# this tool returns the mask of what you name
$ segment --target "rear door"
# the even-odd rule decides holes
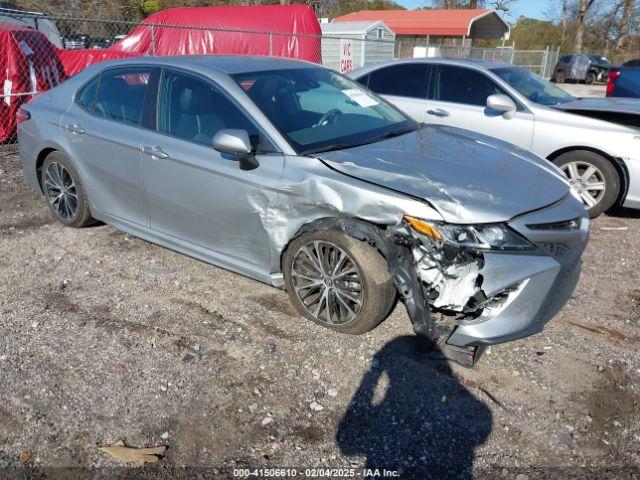
[[[418,122],[424,122],[427,103],[427,95],[428,83],[432,64],[415,62],[390,65],[371,72],[363,78],[357,80],[374,92],[384,97]]]
[[[466,129],[494,137],[509,142],[526,149],[530,149],[533,137],[534,121],[534,115],[521,105],[489,76],[480,71],[464,67],[449,65],[437,65],[433,74],[426,110],[427,114],[426,123],[453,126]],[[503,94],[512,98],[518,107],[516,114],[511,118],[492,110],[487,107],[487,98],[494,94]]]
[[[276,194],[284,163],[284,156],[275,149],[262,131],[224,90],[208,79],[177,70],[164,69],[159,89],[156,130],[147,132],[142,139],[142,168],[150,211],[152,228],[187,245],[191,249],[215,257],[217,261],[252,275],[270,271],[270,237],[265,226],[270,201]],[[237,158],[214,151],[212,139],[220,129],[242,129],[247,131],[256,150],[257,168],[250,171],[240,170]]]
[[[148,93],[152,95],[159,73],[157,68],[128,66],[105,70],[80,89],[74,101],[61,119],[68,153],[79,166],[94,213],[105,213],[119,221],[149,227],[149,214],[141,171],[140,140],[146,131],[143,127],[143,106]]]

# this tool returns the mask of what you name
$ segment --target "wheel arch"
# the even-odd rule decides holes
[[[56,152],[61,150],[50,146],[46,147],[39,152],[37,156],[35,165],[37,178],[40,189],[40,193],[44,193],[42,182],[42,168],[45,160],[51,153]]]
[[[597,148],[588,146],[569,146],[557,150],[553,152],[546,157],[548,161],[552,162],[561,155],[567,153],[575,151],[588,151],[599,155],[608,160],[615,167],[620,179],[620,192],[614,205],[619,206],[624,202],[629,188],[629,176],[628,169],[623,159],[611,155]]]
[[[376,248],[385,259],[388,254],[383,247],[382,230],[386,227],[354,217],[341,218],[339,217],[323,217],[311,221],[302,225],[298,229],[288,240],[280,252],[280,271],[284,271],[283,264],[285,254],[292,242],[302,234],[315,231],[337,231],[354,238],[368,243]]]

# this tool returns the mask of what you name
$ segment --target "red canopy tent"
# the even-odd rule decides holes
[[[65,72],[68,77],[74,75],[88,66],[104,61],[137,56],[140,54],[106,50],[107,49],[86,49],[70,50],[58,49],[57,51],[60,59],[64,67]]]
[[[15,117],[19,106],[31,99],[34,93],[47,90],[62,82],[66,77],[64,69],[56,50],[43,33],[34,29],[10,23],[0,22],[0,79],[0,85],[3,89],[0,93],[0,142],[12,141],[15,136]]]
[[[299,59],[321,63],[321,29],[313,11],[307,5],[276,5],[178,8],[165,10],[152,15],[122,40],[108,49],[112,51],[154,55],[234,54],[241,55],[269,55]]]

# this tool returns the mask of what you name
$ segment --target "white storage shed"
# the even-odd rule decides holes
[[[322,31],[322,61],[324,65],[343,73],[368,65],[394,59],[395,41],[395,34],[383,21],[362,21],[358,22],[324,23],[320,24]]]

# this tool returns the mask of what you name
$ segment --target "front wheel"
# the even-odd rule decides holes
[[[594,152],[586,151],[573,151],[562,154],[553,161],[565,174],[569,180],[571,187],[582,201],[591,218],[595,218],[612,207],[616,201],[620,192],[620,178],[613,164],[606,158]]]
[[[385,260],[375,248],[366,243],[339,233],[330,231],[317,231],[303,234],[291,242],[284,256],[284,273],[287,291],[291,301],[299,313],[314,322],[331,329],[348,334],[363,334],[373,329],[388,316],[395,302],[396,291]]]

